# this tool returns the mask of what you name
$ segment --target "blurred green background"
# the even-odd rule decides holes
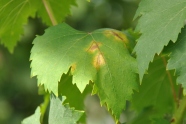
[[[43,97],[38,94],[37,82],[36,77],[30,78],[30,63],[29,59],[32,42],[36,35],[42,35],[47,27],[45,24],[43,24],[41,19],[37,18],[29,18],[28,24],[24,26],[24,33],[13,54],[10,54],[6,48],[4,48],[1,44],[0,49],[0,107],[1,105],[0,114],[0,124],[20,124],[22,119],[34,113],[35,109],[43,101]],[[73,28],[84,31],[92,31],[99,28],[112,28],[120,30],[124,30],[130,28],[134,28],[136,24],[136,21],[132,21],[136,10],[139,4],[139,0],[91,0],[90,3],[85,0],[77,0],[77,6],[70,7],[72,14],[67,17],[65,22],[72,26]],[[89,124],[114,124],[113,120],[108,114],[104,108],[100,108],[99,104],[99,100],[96,96],[92,97],[89,96],[85,101],[85,104],[88,115],[87,122]],[[123,114],[122,120],[124,123],[127,119],[131,118],[131,114],[125,115]]]

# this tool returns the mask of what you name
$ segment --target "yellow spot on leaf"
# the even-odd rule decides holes
[[[94,58],[94,62],[93,60],[94,64],[93,62],[94,67],[98,68],[96,69],[101,68],[99,67],[105,65],[105,61],[102,54],[100,53],[98,53]]]
[[[88,50],[88,51],[92,53],[98,50],[99,50],[99,48],[101,45],[102,44],[94,41],[93,42],[92,40],[91,45]]]
[[[117,41],[122,41],[126,44],[130,43],[129,42],[126,36],[124,36],[126,35],[121,32],[114,30],[107,30],[103,33],[107,34],[105,35],[109,37],[112,36],[113,37],[114,35],[114,39]]]

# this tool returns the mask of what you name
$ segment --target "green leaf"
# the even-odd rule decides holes
[[[134,119],[133,118],[132,122],[126,123],[129,124],[151,124],[152,120],[151,122],[150,115],[154,114],[154,112],[152,108],[150,106],[149,108],[145,108],[142,112],[138,113]]]
[[[125,105],[126,100],[130,100],[133,92],[133,89],[137,89],[137,85],[136,81],[137,75],[137,66],[136,61],[130,54],[127,49],[128,40],[125,35],[121,32],[111,29],[100,29],[95,31],[91,33],[87,33],[76,30],[63,23],[63,24],[48,28],[43,36],[39,36],[33,41],[34,45],[31,51],[31,58],[32,76],[37,75],[39,85],[44,84],[46,89],[53,92],[57,95],[58,93],[58,81],[60,81],[61,75],[68,72],[68,71],[71,66],[71,72],[73,76],[73,84],[76,84],[80,91],[83,92],[87,84],[91,81],[95,83],[93,92],[98,94],[101,100],[102,104],[106,102],[108,109],[112,109],[113,113],[116,117],[118,119],[121,112]]]
[[[92,85],[90,82],[86,87],[82,94],[77,87],[76,84],[72,84],[72,76],[69,71],[67,74],[63,74],[60,81],[58,85],[58,94],[62,96],[65,96],[66,98],[63,103],[64,104],[69,104],[70,107],[72,108],[72,107],[76,109],[74,110],[81,110],[81,111],[85,109],[84,102],[86,96],[91,93],[92,89]],[[78,122],[80,121],[81,123],[85,123],[86,119],[86,117],[85,112]]]
[[[130,53],[132,53],[134,48],[136,44],[136,40],[140,37],[140,34],[137,32],[135,32],[131,29],[127,29],[129,30],[125,30],[124,33],[127,37],[130,42],[129,42],[127,46],[128,46],[128,49]]]
[[[167,113],[172,113],[176,105],[175,104],[173,92],[177,96],[178,86],[176,86],[176,79],[173,75],[173,72],[171,71],[166,71],[166,59],[162,57],[155,57],[155,59],[153,63],[150,63],[149,69],[149,73],[146,75],[144,75],[144,80],[143,78],[142,84],[139,88],[139,92],[135,92],[133,96],[132,105],[135,109],[139,111],[143,110],[143,108],[148,107],[152,107],[153,109],[156,113],[153,114],[153,116],[161,116]],[[173,90],[172,88],[174,88],[174,92]]]
[[[0,38],[1,44],[2,44],[6,47],[7,47],[10,52],[13,52],[15,45],[16,47],[17,42],[20,38],[23,33],[23,25],[27,24],[28,18],[29,17],[35,17],[35,13],[37,12],[38,14],[43,20],[47,25],[52,25],[52,23],[50,17],[54,17],[52,19],[58,21],[55,23],[58,23],[62,21],[69,13],[70,15],[70,9],[69,9],[71,5],[75,5],[75,0],[0,0]],[[49,16],[46,10],[45,7],[49,9],[51,13]],[[47,5],[43,4],[47,2]]]
[[[22,121],[22,124],[40,124],[40,107],[37,107],[37,108],[34,114],[26,118]]]
[[[156,118],[158,119],[153,119],[153,120],[152,124],[170,124],[170,122],[162,118]]]
[[[50,103],[49,118],[49,124],[76,124],[76,123],[80,118],[84,112],[74,110],[68,107],[70,106],[67,105],[63,106],[62,104],[65,99],[65,97],[59,98],[57,98],[53,95],[51,95]]]
[[[176,75],[178,76],[177,81],[177,83],[182,84],[183,87],[186,88],[186,82],[185,84],[186,78],[186,62],[185,64],[186,58],[186,28],[184,28],[179,36],[177,42],[174,44],[168,46],[169,51],[171,51],[172,52],[170,56],[170,59],[169,59],[167,67],[169,70],[176,69]]]
[[[141,16],[138,23],[136,30],[139,30],[142,34],[140,38],[139,39],[134,51],[136,52],[137,56],[138,65],[140,77],[140,81],[142,78],[147,68],[148,68],[149,62],[153,60],[155,53],[160,54],[164,46],[168,44],[171,39],[175,43],[178,36],[179,31],[180,32],[182,27],[184,26],[184,22],[186,18],[186,1],[184,0],[142,0],[140,4],[136,14],[135,17]]]
[[[14,47],[16,46],[17,42],[20,38],[20,37],[23,32],[23,25],[25,25],[29,16],[34,17],[35,15],[36,10],[35,6],[37,5],[35,1],[33,0],[32,0],[31,4],[30,1],[26,0],[0,0],[0,38],[1,44],[2,44],[6,47],[7,47],[10,52],[13,52]]]
[[[84,100],[88,93],[90,94],[92,90],[92,86],[90,84],[88,85],[87,86],[83,92],[83,93],[80,92],[76,85],[77,84],[72,84],[72,75],[68,74],[63,74],[61,79],[59,83],[58,89],[59,95],[67,96],[66,97],[66,98],[64,102],[64,104],[67,103],[70,105],[68,106],[75,108],[75,110],[84,110]]]

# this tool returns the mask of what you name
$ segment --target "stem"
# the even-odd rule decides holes
[[[47,92],[44,96],[44,101],[40,106],[40,110],[41,114],[40,119],[41,124],[43,124],[43,122],[44,116],[48,106],[50,100],[50,96]]]
[[[174,115],[172,120],[175,121],[171,124],[181,124],[182,118],[183,120],[183,115],[186,109],[186,96],[184,96],[180,103],[180,105],[178,109],[176,111]]]
[[[167,69],[166,72],[171,86],[171,89],[173,96],[175,103],[176,101],[177,107],[179,106],[179,102],[178,97],[177,98],[176,92],[174,88],[173,81],[170,73]],[[165,68],[167,63],[167,62],[165,58],[166,57],[162,57],[164,64]]]
[[[56,18],[55,18],[51,8],[50,5],[47,0],[42,0],[43,3],[45,8],[52,23],[52,25],[57,25],[57,23]]]

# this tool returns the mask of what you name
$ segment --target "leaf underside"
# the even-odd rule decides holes
[[[86,86],[90,81],[94,82],[94,86],[93,93],[97,93],[99,95],[102,104],[106,102],[108,109],[111,109],[113,113],[116,117],[118,119],[121,112],[125,105],[126,100],[130,100],[133,92],[133,89],[137,89],[137,85],[136,81],[137,75],[137,67],[135,59],[131,56],[127,49],[126,45],[129,42],[126,37],[123,33],[112,29],[100,29],[95,31],[91,33],[87,33],[76,30],[63,23],[63,24],[48,28],[43,36],[39,36],[33,41],[34,45],[31,51],[31,58],[32,76],[37,75],[39,85],[44,84],[45,88],[50,91],[57,95],[58,93],[58,83],[63,73],[67,73],[71,66],[71,73],[73,76],[73,84],[77,84],[76,85],[82,93]]]
[[[184,0],[142,0],[136,13],[135,18],[139,16],[141,16],[138,23],[136,30],[140,31],[142,35],[139,39],[137,44],[134,50],[135,51],[137,55],[137,59],[140,77],[140,81],[142,78],[145,72],[148,68],[149,62],[153,60],[155,53],[160,54],[164,46],[168,44],[171,39],[174,43],[176,40],[181,29],[184,25],[184,22],[186,18],[186,1]]]
[[[27,25],[28,17],[35,17],[35,13],[37,12],[38,16],[42,18],[43,22],[44,22],[48,25],[52,25],[51,21],[48,14],[47,13],[43,3],[42,0],[5,0],[0,0],[0,43],[7,47],[10,52],[12,53],[17,43],[20,39],[20,38],[23,33],[23,27],[26,23]],[[71,5],[75,5],[75,0],[67,0],[69,1],[61,0],[47,0],[48,3],[49,3],[51,11],[53,12],[55,18],[58,23],[64,20],[65,16],[69,14],[70,14],[70,7]],[[45,0],[43,0],[43,1],[47,1]],[[61,9],[62,7],[62,11]]]
[[[50,98],[50,103],[49,114],[48,123],[51,124],[76,124],[77,122],[84,113],[83,111],[78,111],[71,108],[67,105],[62,105],[65,99],[65,97],[56,97],[52,94]],[[42,108],[38,107],[37,108],[34,114],[26,118],[22,121],[22,124],[41,124],[40,119],[44,119],[41,117],[44,116],[40,113],[43,111]]]
[[[77,124],[77,122],[83,114],[84,112],[74,110],[68,107],[70,106],[66,105],[62,105],[62,104],[65,99],[65,97],[57,98],[53,95],[51,95],[50,102],[49,117],[49,121],[48,119],[49,124]]]
[[[36,109],[34,114],[26,118],[22,121],[22,124],[40,124],[40,107],[36,107],[38,108]]]

